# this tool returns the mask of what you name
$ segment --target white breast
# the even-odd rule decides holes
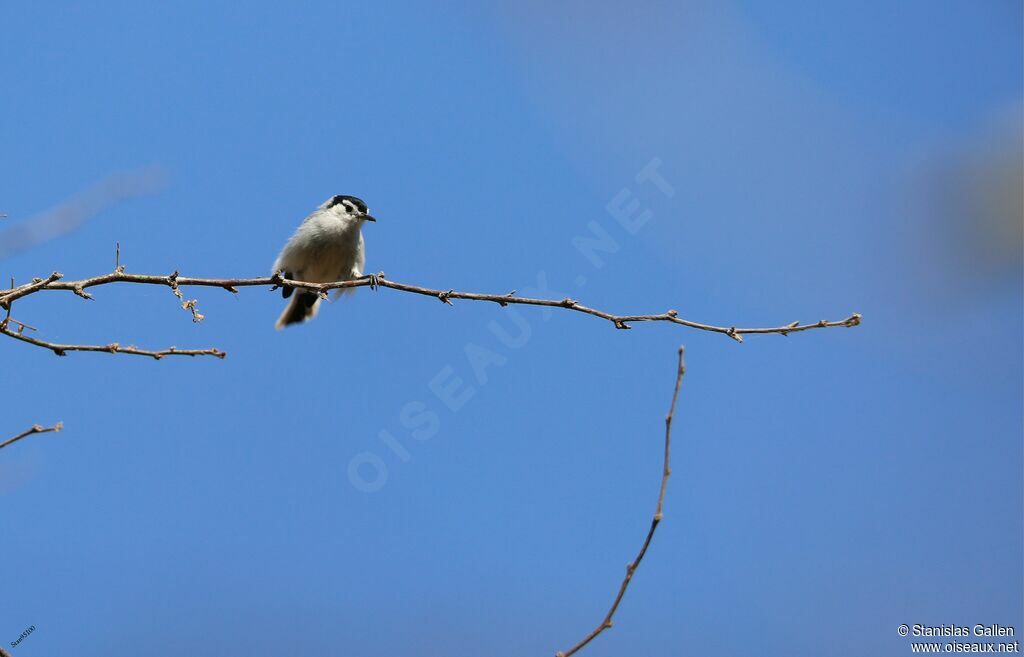
[[[274,265],[275,271],[287,271],[292,273],[296,279],[314,282],[330,282],[350,279],[362,274],[363,258],[363,241],[360,229],[360,221],[350,215],[329,210],[318,210],[307,218],[285,246]]]

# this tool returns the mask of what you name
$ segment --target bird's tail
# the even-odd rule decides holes
[[[278,331],[289,325],[303,322],[311,319],[316,316],[321,300],[317,293],[296,290],[285,309],[277,321],[275,327]]]

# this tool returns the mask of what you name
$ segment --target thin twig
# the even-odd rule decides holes
[[[315,283],[286,279],[279,273],[269,277],[222,279],[184,277],[175,272],[167,276],[124,273],[123,265],[118,264],[113,273],[75,281],[63,281],[61,273],[55,272],[45,279],[36,279],[31,283],[0,292],[0,308],[9,309],[14,301],[42,291],[70,291],[84,299],[92,299],[89,288],[118,283],[167,286],[178,297],[183,308],[191,312],[195,322],[203,320],[195,300],[185,300],[180,291],[181,286],[219,287],[234,294],[239,287],[288,287],[310,290],[324,296],[329,290],[362,287],[383,288],[435,298],[448,305],[454,300],[463,300],[493,302],[503,306],[514,304],[566,309],[608,320],[617,329],[630,329],[633,322],[666,322],[704,331],[720,333],[742,343],[744,334],[787,334],[814,329],[858,326],[862,315],[855,313],[844,319],[832,321],[825,320],[803,324],[795,322],[786,325],[766,328],[744,328],[710,325],[680,318],[676,310],[668,310],[659,314],[633,315],[617,315],[584,305],[571,298],[551,299],[517,297],[514,292],[503,294],[491,294],[429,288],[385,279],[384,273],[331,283]],[[96,346],[55,345],[64,351],[101,351],[147,355],[185,354],[181,351],[151,352],[129,351]],[[223,355],[218,349],[192,350],[188,355]],[[40,340],[24,340],[57,351],[53,346]]]
[[[663,503],[669,477],[671,473],[670,463],[671,427],[682,379],[685,372],[684,347],[678,349],[678,368],[669,411],[665,419],[665,430],[663,470],[655,513],[643,544],[634,560],[626,568],[626,575],[621,583],[617,594],[610,608],[601,623],[584,638],[567,651],[556,653],[556,657],[570,657],[585,646],[604,631],[612,627],[612,620],[634,575],[649,547],[655,532],[663,517]]]
[[[42,433],[55,432],[61,431],[64,423],[60,422],[50,427],[44,427],[38,424],[34,425],[29,429],[1,443],[0,444],[0,449],[31,435]]]

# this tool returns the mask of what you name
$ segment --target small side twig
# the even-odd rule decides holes
[[[14,288],[12,279],[12,289],[4,294],[0,295],[0,307],[9,310],[13,301],[43,289],[58,280],[64,276],[59,272],[53,272],[48,278],[44,279],[35,278],[32,283],[16,288]]]
[[[627,565],[625,576],[620,585],[616,596],[610,608],[601,623],[585,637],[567,651],[558,651],[555,657],[570,657],[589,643],[604,631],[612,627],[613,618],[639,565],[647,552],[657,528],[663,517],[663,504],[668,481],[671,473],[670,463],[671,427],[682,379],[685,372],[684,347],[678,349],[678,369],[669,410],[665,420],[665,431],[663,468],[656,510],[646,537],[635,559]]]
[[[0,444],[0,449],[1,449],[22,439],[35,434],[61,431],[64,423],[60,422],[50,427],[44,427],[38,424],[34,425],[29,429],[1,443]]]

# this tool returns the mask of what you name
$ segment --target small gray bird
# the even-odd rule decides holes
[[[364,221],[376,221],[363,201],[353,196],[334,195],[306,218],[284,247],[273,266],[274,272],[282,272],[285,278],[304,282],[324,283],[351,280],[362,276],[365,263],[364,243],[361,228]],[[275,324],[278,330],[292,324],[304,322],[315,317],[321,300],[316,292],[285,287],[282,293],[284,298],[293,297]],[[338,292],[338,296],[353,289],[349,288]]]

